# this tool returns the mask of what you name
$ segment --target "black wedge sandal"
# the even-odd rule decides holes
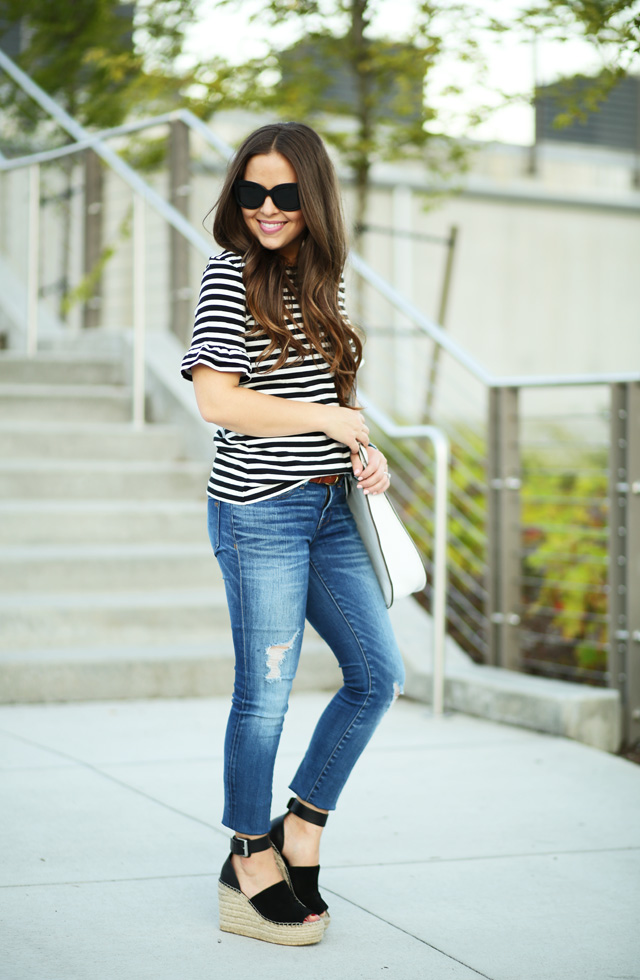
[[[231,839],[231,853],[223,865],[218,885],[219,899],[220,930],[283,945],[295,946],[315,944],[322,939],[325,927],[322,919],[307,924],[304,920],[310,915],[317,914],[302,904],[293,893],[286,879],[265,889],[250,899],[242,893],[231,859],[232,853],[247,857],[254,853],[265,850],[272,846],[269,834],[254,840],[235,837]]]
[[[270,835],[276,854],[278,865],[283,874],[290,882],[293,893],[300,902],[322,917],[322,922],[326,928],[330,921],[328,906],[321,896],[318,889],[319,865],[295,867],[289,864],[283,854],[285,830],[284,821],[287,813],[272,821]],[[328,814],[324,814],[310,808],[293,797],[287,805],[287,810],[305,821],[323,827],[327,824]]]

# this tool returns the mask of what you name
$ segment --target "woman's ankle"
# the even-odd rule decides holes
[[[246,857],[236,854],[232,855],[232,865],[240,883],[241,890],[250,898],[265,888],[282,880],[282,876],[277,866],[272,849]]]
[[[300,818],[295,814],[289,813],[285,818],[284,855],[292,865],[307,865],[312,866],[319,863],[319,854],[320,842],[323,828],[308,823]]]

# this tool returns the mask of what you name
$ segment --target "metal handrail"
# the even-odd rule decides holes
[[[62,146],[17,157],[7,158],[0,151],[0,169],[14,169],[40,163],[45,163],[71,155],[84,150],[93,148],[104,140],[111,139],[168,124],[177,120],[182,121],[191,129],[203,135],[213,148],[227,158],[233,155],[233,148],[218,137],[197,117],[189,110],[181,109],[102,130],[86,135],[80,140]]]
[[[381,276],[377,273],[356,253],[350,251],[348,261],[354,271],[372,286],[400,312],[410,319],[433,340],[450,354],[477,379],[488,387],[495,383],[491,375],[459,346],[445,330],[424,314]]]

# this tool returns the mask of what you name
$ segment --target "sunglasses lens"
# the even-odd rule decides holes
[[[300,203],[297,183],[288,183],[279,185],[272,192],[272,199],[276,207],[284,211],[294,211],[300,209]]]
[[[260,185],[252,182],[244,181],[238,181],[235,186],[236,190],[236,198],[241,207],[249,209],[255,209],[261,206],[264,201],[266,196],[265,189]]]

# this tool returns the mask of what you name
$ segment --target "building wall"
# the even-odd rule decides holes
[[[526,178],[527,152],[489,146],[478,159],[464,191],[432,207],[411,178],[407,183],[412,204],[396,208],[387,173],[371,195],[368,223],[445,238],[454,224],[458,229],[449,305],[445,325],[452,338],[493,375],[574,374],[640,370],[640,321],[638,295],[640,260],[640,193],[631,189],[631,168],[624,154],[596,153],[590,161],[573,150],[563,159],[556,146],[547,157],[540,151],[538,176]],[[422,312],[435,318],[439,305],[446,253],[445,246],[372,232],[364,240],[363,255],[380,275],[396,283]],[[419,415],[427,355],[423,340],[406,338],[402,342],[406,372],[395,384],[394,402],[404,416]],[[363,318],[378,336],[368,360],[381,360],[382,366],[367,365],[379,386],[387,371],[394,337],[383,338],[395,321],[387,305],[370,295]]]

